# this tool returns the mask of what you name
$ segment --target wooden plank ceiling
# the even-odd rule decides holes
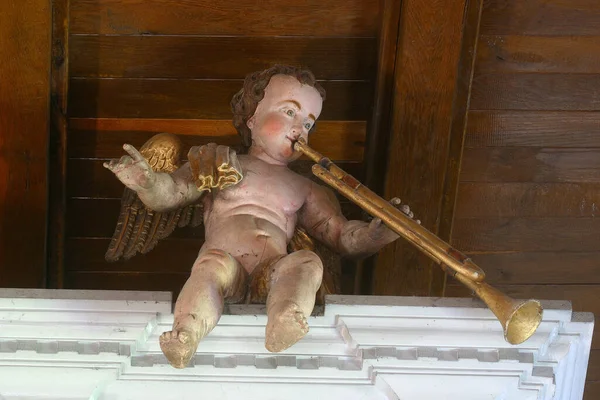
[[[186,146],[215,142],[236,146],[240,141],[231,123],[230,99],[240,87],[246,74],[280,62],[309,66],[328,92],[317,130],[311,137],[311,144],[360,179],[367,120],[370,116],[377,56],[379,5],[376,0],[359,0],[324,2],[310,0],[292,7],[278,0],[236,2],[235,7],[223,0],[186,2],[163,0],[140,1],[122,0],[78,0],[70,7],[68,137],[65,287],[77,288],[168,290],[178,293],[202,243],[202,229],[180,229],[149,254],[113,264],[106,263],[103,258],[118,215],[122,186],[102,165],[103,161],[123,155],[122,143],[139,146],[156,132],[168,131],[181,137]],[[343,206],[349,216],[359,217],[357,208],[346,201]],[[352,290],[352,276],[345,276],[347,290]]]

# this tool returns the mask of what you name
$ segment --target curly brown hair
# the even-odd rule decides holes
[[[248,149],[252,144],[251,132],[247,125],[247,121],[253,116],[259,103],[264,97],[265,89],[274,75],[287,75],[295,77],[300,83],[312,86],[318,91],[324,101],[326,97],[326,93],[323,87],[317,82],[315,77],[310,70],[288,65],[276,65],[267,69],[255,72],[247,75],[244,81],[243,88],[234,95],[230,103],[233,114],[233,124],[241,137],[244,148]],[[310,131],[314,130],[314,124]]]

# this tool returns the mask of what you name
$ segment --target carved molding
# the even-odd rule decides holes
[[[201,397],[215,399],[304,399],[308,397],[334,399],[528,399],[582,399],[594,323],[592,313],[573,313],[568,302],[546,301],[543,321],[535,335],[521,345],[513,346],[504,341],[500,325],[490,311],[477,299],[444,299],[405,297],[329,296],[323,312],[309,318],[311,330],[303,340],[282,353],[269,353],[264,347],[265,314],[262,306],[230,306],[216,328],[201,343],[191,366],[182,370],[171,368],[159,349],[158,336],[172,325],[170,293],[0,289],[0,394],[2,399],[65,399],[184,399]]]

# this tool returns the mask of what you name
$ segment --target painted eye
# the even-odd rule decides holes
[[[309,123],[307,123],[304,125],[307,130],[310,130],[311,128],[311,124]]]
[[[287,110],[286,113],[289,116],[293,117],[295,115],[294,111],[290,109],[291,110]]]

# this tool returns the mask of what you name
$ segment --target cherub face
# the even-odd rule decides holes
[[[285,164],[298,158],[301,154],[293,149],[292,142],[301,137],[308,141],[308,133],[321,113],[322,107],[322,99],[318,91],[313,86],[301,84],[295,77],[284,75],[274,75],[265,89],[265,96],[259,103],[253,116],[249,119],[247,124],[252,133],[252,146],[251,151],[258,151],[263,153],[276,163]]]

